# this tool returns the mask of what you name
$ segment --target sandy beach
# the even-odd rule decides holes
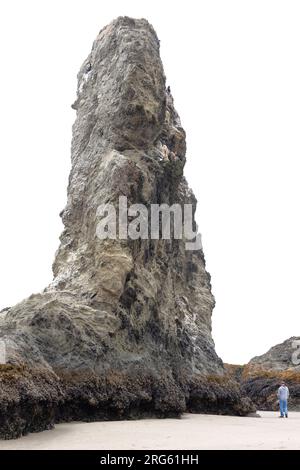
[[[261,418],[206,415],[194,414],[186,414],[180,419],[150,419],[130,421],[58,424],[53,430],[35,434],[31,434],[16,440],[6,441],[0,441],[0,449],[7,450],[56,450],[63,449],[74,450],[78,449],[82,450],[151,449],[242,449],[300,449],[300,413],[291,412],[288,419],[278,419],[278,414],[273,412],[259,412]]]

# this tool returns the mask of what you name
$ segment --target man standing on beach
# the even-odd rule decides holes
[[[280,408],[280,418],[284,418],[284,417],[288,418],[288,406],[289,390],[285,383],[283,382],[282,381],[281,385],[278,390],[278,396]]]

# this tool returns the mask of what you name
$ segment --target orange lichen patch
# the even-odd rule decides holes
[[[232,364],[224,363],[225,372],[231,377],[237,377],[241,374],[244,367],[243,365],[236,364]]]
[[[14,372],[22,372],[25,370],[25,366],[21,365],[5,364],[0,364],[0,374]]]
[[[289,369],[282,371],[271,370],[267,370],[259,366],[250,365],[243,366],[242,374],[241,379],[244,381],[250,378],[257,377],[263,378],[276,379],[279,381],[284,381],[296,383],[300,383],[300,373],[293,370],[294,369]]]
[[[212,375],[205,376],[205,378],[208,383],[215,384],[225,385],[229,383],[233,384],[232,383],[232,380],[230,376],[228,375],[214,375],[210,374]]]

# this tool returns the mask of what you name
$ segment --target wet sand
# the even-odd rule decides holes
[[[150,419],[131,421],[59,424],[52,430],[26,436],[16,440],[8,441],[0,441],[0,449],[31,449],[35,450],[82,449],[94,450],[153,449],[244,449],[300,449],[300,412],[291,412],[288,419],[278,419],[278,414],[271,412],[259,412],[261,418],[206,415],[194,414],[186,414],[180,419]]]

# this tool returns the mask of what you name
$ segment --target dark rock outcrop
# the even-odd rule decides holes
[[[55,421],[82,419],[88,420],[129,418],[150,415],[163,416],[177,416],[185,410],[220,413],[245,414],[254,409],[250,400],[242,396],[239,385],[225,376],[222,361],[216,354],[211,334],[211,317],[214,301],[202,251],[186,251],[184,240],[112,239],[101,240],[97,236],[97,207],[109,203],[118,208],[119,195],[128,197],[128,203],[159,204],[192,204],[195,213],[196,201],[183,176],[186,148],[184,132],[170,94],[166,89],[157,36],[147,21],[120,17],[101,31],[79,73],[77,97],[73,107],[77,112],[72,141],[72,168],[69,180],[67,205],[61,215],[65,227],[53,266],[54,280],[46,289],[0,314],[0,341],[5,344],[7,363],[0,367],[0,437],[9,438],[51,427]]]

